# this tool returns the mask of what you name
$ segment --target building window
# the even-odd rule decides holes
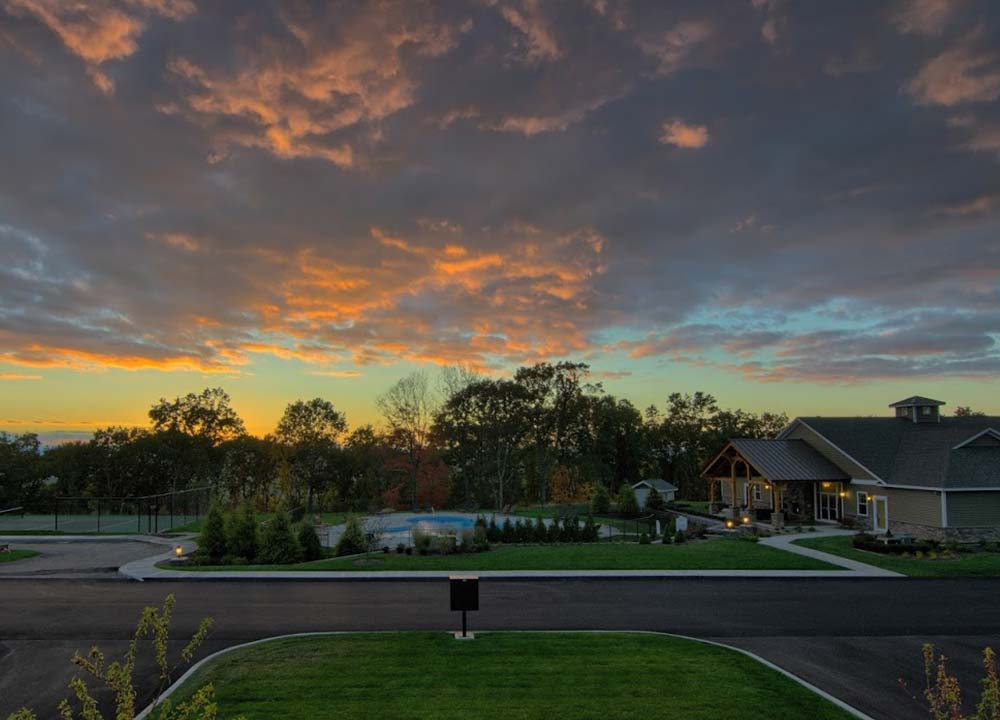
[[[762,501],[762,489],[760,485],[755,484],[753,487],[753,499],[756,503]]]
[[[928,416],[931,415],[931,407],[927,406],[923,406],[922,408],[921,406],[921,411],[922,415]]]
[[[868,516],[869,501],[869,497],[867,493],[858,491],[856,494],[857,506],[857,516]]]

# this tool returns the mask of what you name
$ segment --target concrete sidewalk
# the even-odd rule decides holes
[[[480,578],[514,579],[649,578],[692,577],[721,578],[870,578],[903,577],[896,573],[826,553],[792,545],[793,540],[809,537],[820,537],[836,534],[853,534],[848,531],[831,530],[814,533],[775,536],[759,541],[776,548],[822,561],[843,569],[829,570],[531,570],[481,571],[476,573]],[[172,557],[172,552],[157,556],[141,559],[123,565],[119,570],[122,575],[135,581],[175,581],[179,580],[208,581],[355,581],[390,580],[437,580],[454,575],[457,571],[250,571],[233,570],[203,571],[176,570],[159,568],[155,565]],[[186,553],[195,546],[191,539],[181,543]]]
[[[851,536],[857,533],[851,530],[829,529],[811,533],[800,533],[788,535],[776,535],[761,539],[759,543],[772,547],[803,556],[822,561],[841,567],[866,577],[906,577],[898,573],[888,570],[817,550],[793,544],[796,540],[834,536]]]

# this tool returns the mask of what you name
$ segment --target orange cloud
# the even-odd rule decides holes
[[[977,32],[966,37],[959,44],[944,51],[925,64],[918,73],[906,86],[907,91],[913,96],[918,104],[951,106],[973,102],[990,102],[1000,98],[1000,54],[992,49],[977,49],[976,44],[981,33]]]
[[[33,374],[26,374],[3,372],[0,375],[0,381],[29,381],[42,380],[44,376]]]
[[[190,0],[126,0],[120,3],[97,0],[88,3],[66,2],[59,0],[7,0],[9,10],[33,15],[57,35],[66,48],[85,62],[88,73],[99,89],[106,94],[114,93],[114,82],[100,67],[107,62],[132,56],[138,48],[138,38],[145,29],[150,15],[180,20],[194,12],[194,3]]]
[[[547,23],[541,11],[537,0],[521,0],[520,7],[516,7],[512,4],[501,6],[501,14],[508,23],[522,34],[526,47],[524,58],[527,62],[533,63],[556,60],[562,55],[560,48]]]
[[[713,25],[707,20],[686,20],[678,23],[661,36],[640,38],[636,43],[643,52],[659,61],[658,73],[665,75],[673,74],[686,66],[696,54],[707,48],[715,32]]]
[[[282,19],[294,42],[271,37],[268,42],[243,49],[247,60],[236,72],[201,67],[183,56],[171,60],[169,70],[179,82],[188,118],[217,129],[221,143],[262,148],[281,158],[317,157],[347,169],[358,165],[357,148],[350,140],[334,137],[347,130],[362,128],[386,118],[413,104],[418,86],[403,62],[404,55],[439,56],[453,47],[456,34],[466,30],[436,23],[430,5],[424,13],[413,13],[410,3],[386,2],[375,12],[337,13],[332,22],[328,16],[300,15],[287,8]],[[245,129],[232,129],[232,120],[240,121]],[[174,105],[162,106],[175,113]],[[367,140],[377,139],[377,130]]]
[[[709,142],[709,134],[707,126],[688,124],[678,119],[664,123],[662,127],[662,133],[659,139],[660,144],[667,144],[686,149],[698,149],[704,147]]]

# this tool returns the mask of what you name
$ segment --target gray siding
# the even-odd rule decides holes
[[[896,522],[941,527],[941,507],[940,492],[931,491],[909,490],[881,487],[872,487],[870,491],[874,495],[883,495],[888,497],[888,511],[890,522]]]
[[[1000,491],[985,492],[949,492],[947,498],[948,519],[949,527],[979,527],[1000,526]]]

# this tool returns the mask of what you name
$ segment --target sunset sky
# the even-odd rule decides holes
[[[630,0],[253,3],[191,0],[0,0],[0,428],[68,439],[107,424],[142,424],[154,400],[221,384],[254,433],[270,431],[289,400],[323,396],[346,412],[351,425],[377,420],[373,398],[411,369],[460,362],[497,375],[540,360],[586,360],[607,390],[644,407],[676,391],[712,391],[725,406],[803,414],[884,414],[888,403],[917,393],[1000,415],[1000,4],[993,0],[655,2]]]

